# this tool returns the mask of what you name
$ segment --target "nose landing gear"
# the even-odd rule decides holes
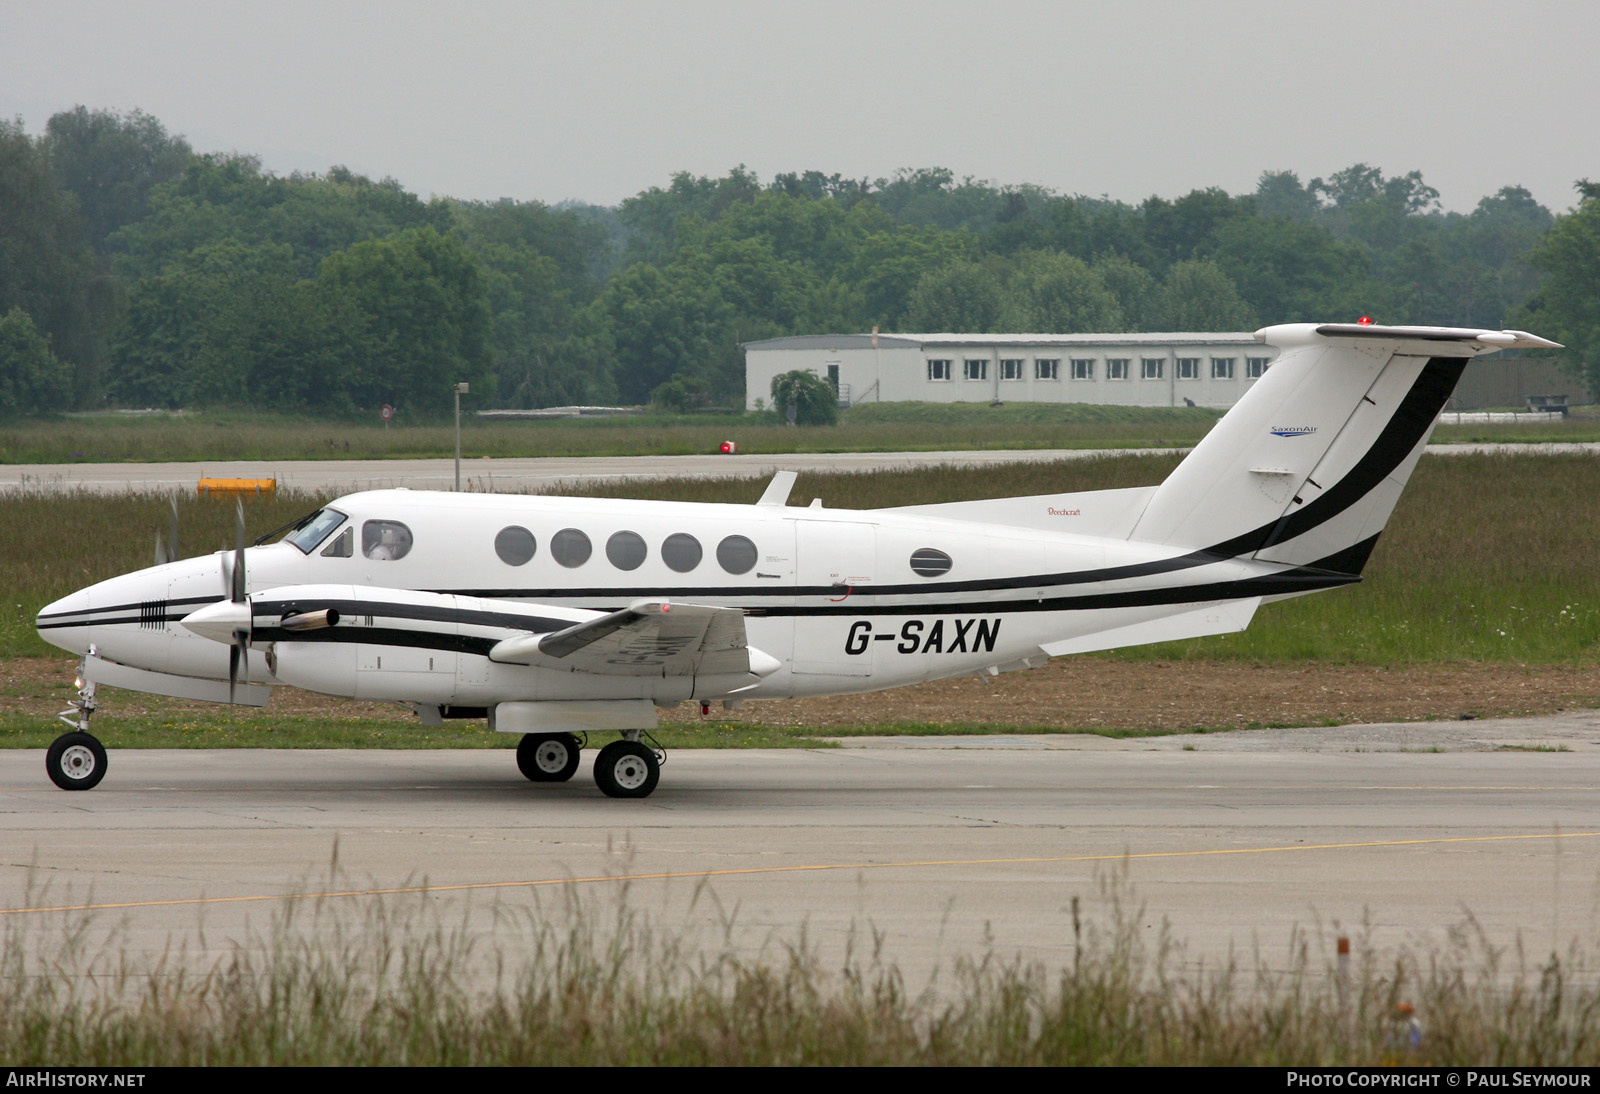
[[[74,729],[57,738],[47,751],[46,763],[47,773],[54,784],[64,790],[89,790],[104,778],[108,764],[106,751],[98,739],[89,733],[90,719],[96,707],[94,682],[85,680],[80,673],[78,698],[57,718]]]

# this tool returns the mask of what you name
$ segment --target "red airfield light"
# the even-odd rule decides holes
[[[737,451],[737,443],[733,441],[725,441],[720,444],[719,450],[721,454],[735,454]]]

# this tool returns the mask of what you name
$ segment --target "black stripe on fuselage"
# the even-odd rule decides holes
[[[843,604],[776,606],[753,613],[771,617],[890,616],[1079,611],[1201,603],[1304,592],[1354,583],[1359,576],[1304,568],[1276,575],[1187,586],[1001,602],[852,606]],[[360,643],[414,647],[486,655],[502,638],[380,626],[353,626],[343,624],[312,631],[289,631],[273,626],[256,626],[252,632],[252,641]],[[391,605],[378,601],[347,601],[340,609],[377,619],[392,618],[390,608],[412,609],[412,605]],[[495,613],[442,609],[429,619],[464,626],[485,625],[481,617]],[[414,613],[403,617],[425,621]]]

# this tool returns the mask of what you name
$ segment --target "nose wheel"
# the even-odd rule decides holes
[[[88,679],[85,669],[81,664],[78,682],[79,688],[78,697],[58,717],[61,722],[73,727],[73,731],[61,735],[48,748],[46,760],[47,775],[56,786],[64,790],[87,790],[96,786],[104,777],[108,767],[107,754],[101,742],[88,732],[91,716],[97,708],[94,682]]]
[[[50,746],[46,759],[47,773],[56,786],[64,790],[89,790],[103,779],[107,769],[107,754],[98,739],[86,732],[76,731],[61,735]]]
[[[616,798],[643,798],[651,794],[658,783],[660,772],[660,760],[655,750],[636,740],[619,740],[606,745],[597,755],[594,766],[595,781],[600,790],[608,796]]]

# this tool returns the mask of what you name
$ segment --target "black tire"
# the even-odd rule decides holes
[[[611,743],[601,749],[595,760],[594,775],[597,786],[610,798],[645,798],[653,792],[659,779],[660,765],[653,750],[638,742],[622,740]]]
[[[562,782],[570,780],[579,767],[580,747],[577,737],[571,734],[524,734],[517,747],[517,763],[520,771],[528,779],[538,782]]]
[[[95,737],[85,732],[75,731],[60,735],[48,749],[46,761],[48,775],[57,787],[68,791],[88,790],[98,785],[105,775],[108,763],[105,749]]]

